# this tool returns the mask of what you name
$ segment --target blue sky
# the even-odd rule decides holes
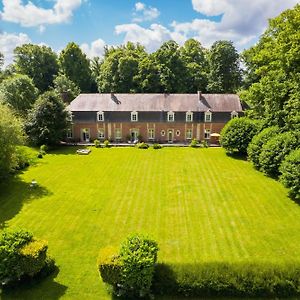
[[[278,1],[274,0],[205,0],[143,0],[139,1],[127,0],[30,0],[0,0],[0,7],[0,50],[5,56],[7,65],[13,58],[13,49],[18,45],[29,42],[48,45],[56,51],[60,51],[68,42],[73,41],[79,44],[89,57],[103,55],[103,45],[118,45],[128,41],[138,42],[144,45],[149,52],[154,51],[166,40],[173,39],[181,45],[188,38],[197,38],[205,47],[209,47],[214,41],[222,39],[232,40],[239,51],[255,43],[260,35],[266,28],[268,18],[274,17],[287,8],[291,8],[299,1],[293,0]]]

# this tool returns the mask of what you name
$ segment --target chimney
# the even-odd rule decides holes
[[[198,100],[201,101],[202,93],[201,91],[198,91]]]

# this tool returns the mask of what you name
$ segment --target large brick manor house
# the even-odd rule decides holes
[[[101,140],[107,139],[116,142],[124,142],[136,140],[141,140],[149,142],[160,142],[165,143],[188,142],[192,139],[214,141],[214,136],[217,136],[226,123],[233,117],[237,117],[243,114],[243,109],[239,97],[234,94],[203,94],[199,92],[194,94],[81,94],[71,102],[68,108],[72,114],[72,128],[68,133],[68,139],[85,142],[92,141],[97,138]]]

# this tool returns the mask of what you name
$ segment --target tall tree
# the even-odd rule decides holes
[[[17,112],[21,115],[26,115],[28,110],[32,107],[37,98],[38,91],[34,85],[32,80],[26,75],[16,75],[3,80],[0,86],[0,92],[2,101],[11,107]]]
[[[53,80],[58,71],[57,54],[49,47],[30,44],[25,44],[18,47],[14,50],[15,58],[15,68],[16,72],[27,75],[29,77],[33,80],[35,86],[42,92],[48,90],[53,84]]]
[[[11,109],[7,105],[1,104],[0,100],[0,177],[6,177],[13,168],[16,167],[17,162],[16,155],[16,146],[23,142],[23,137],[22,124],[20,120],[14,115]]]
[[[33,144],[38,145],[46,144],[47,145],[51,145],[59,143],[65,135],[66,131],[70,124],[70,113],[66,109],[64,104],[57,93],[53,91],[48,91],[41,95],[35,103],[33,108],[29,114],[27,119],[25,123],[25,130],[28,135],[29,139]]]
[[[241,83],[241,73],[240,66],[239,55],[232,42],[228,41],[216,41],[212,46],[208,56],[209,58],[210,68],[208,89],[210,92],[221,93],[230,93],[235,92],[240,87]]]
[[[80,90],[75,84],[75,83],[70,80],[66,75],[62,74],[59,74],[54,80],[54,88],[56,92],[60,95],[62,100],[67,103],[69,103],[76,97],[80,94]]]
[[[205,53],[205,49],[202,47],[200,42],[194,39],[188,39],[181,48],[181,52],[182,58],[185,64],[187,69],[187,73],[186,82],[187,92],[207,91],[208,77],[209,65]]]
[[[82,92],[91,92],[92,79],[89,61],[78,45],[71,41],[64,50],[62,50],[59,56],[59,61],[60,71],[64,74],[79,87]]]

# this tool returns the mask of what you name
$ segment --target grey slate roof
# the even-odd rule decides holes
[[[109,94],[81,94],[72,101],[68,107],[69,110],[73,112],[80,111],[172,111],[176,112],[199,111],[205,111],[209,110],[219,112],[228,112],[235,111],[239,112],[243,110],[239,98],[236,94],[201,94],[201,101],[199,101],[199,94]]]

